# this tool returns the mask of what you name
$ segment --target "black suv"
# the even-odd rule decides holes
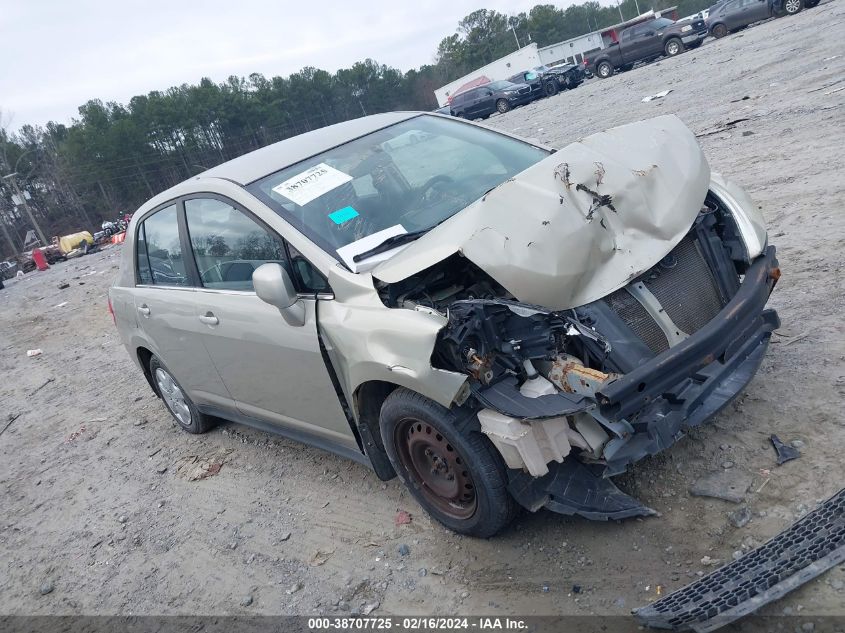
[[[500,80],[476,87],[453,96],[450,106],[452,115],[468,119],[486,118],[495,112],[504,113],[515,107],[529,102],[533,99],[529,85],[512,83],[508,81]]]
[[[582,83],[585,78],[585,71],[579,66],[567,63],[558,66],[551,67],[543,65],[530,70],[519,73],[509,78],[512,83],[524,83],[530,86],[534,97],[553,96],[561,90],[568,89],[573,89]]]

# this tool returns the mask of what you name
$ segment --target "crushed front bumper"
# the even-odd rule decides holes
[[[684,427],[698,425],[712,418],[734,398],[750,381],[760,366],[773,330],[779,327],[780,321],[775,311],[764,307],[779,275],[774,246],[770,246],[748,269],[739,290],[715,318],[693,335],[607,385],[597,394],[601,415],[613,422],[627,422],[634,431],[606,449],[604,457],[607,462],[606,477],[624,472],[628,465],[648,455],[656,454],[671,445],[684,434]]]

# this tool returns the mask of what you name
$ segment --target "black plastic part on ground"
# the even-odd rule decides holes
[[[648,606],[633,610],[636,618],[643,624],[649,627],[677,630],[692,630],[701,633],[715,630],[751,613],[791,591],[845,560],[845,488],[790,527],[759,547],[701,579],[674,592]]]
[[[632,517],[654,515],[655,511],[618,489],[611,480],[596,474],[587,466],[571,456],[562,463],[549,463],[549,473],[539,478],[534,478],[522,471],[510,470],[508,488],[515,500],[532,512],[544,507],[556,513],[567,515],[578,515],[591,520],[616,520]]]

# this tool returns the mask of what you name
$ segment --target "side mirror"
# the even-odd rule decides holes
[[[485,92],[485,93],[487,96],[491,96],[493,95],[493,91],[489,89],[488,88]]]
[[[252,279],[257,296],[263,301],[278,308],[283,317],[288,324],[294,326],[302,326],[305,322],[305,304],[300,300],[287,271],[280,265],[276,263],[268,263],[260,266],[253,272]]]

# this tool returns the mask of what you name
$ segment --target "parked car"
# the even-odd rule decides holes
[[[637,62],[647,61],[663,56],[671,57],[680,54],[687,48],[697,48],[707,35],[707,28],[704,20],[699,19],[691,22],[677,23],[666,18],[660,17],[633,25],[623,30],[618,41],[599,51],[588,59],[591,72],[600,78],[610,77],[618,70],[628,70]]]
[[[453,116],[469,119],[486,118],[495,112],[504,113],[517,106],[525,104],[532,100],[531,88],[524,84],[516,84],[508,81],[500,80],[473,88],[453,96],[450,106]]]
[[[523,83],[531,87],[531,94],[534,99],[546,96],[552,96],[565,89],[574,89],[584,81],[585,73],[582,67],[571,64],[563,64],[563,65],[551,67],[543,65],[511,76],[508,80],[514,83]]]
[[[779,16],[796,14],[804,8],[812,8],[818,4],[820,0],[729,0],[713,7],[706,21],[709,33],[716,38],[721,38],[733,31],[741,29],[756,22]]]
[[[760,365],[779,317],[765,305],[780,273],[758,209],[741,189],[711,172],[692,132],[670,115],[597,133],[557,150],[458,119],[423,113],[385,113],[330,126],[262,148],[211,169],[152,198],[132,218],[109,303],[122,342],[178,425],[190,433],[203,433],[221,418],[277,432],[366,464],[384,481],[398,475],[421,505],[438,521],[458,532],[487,538],[508,524],[519,506],[606,520],[654,513],[616,488],[609,477],[670,446],[690,428],[711,419],[745,387]],[[411,134],[424,135],[425,143],[393,143]]]

